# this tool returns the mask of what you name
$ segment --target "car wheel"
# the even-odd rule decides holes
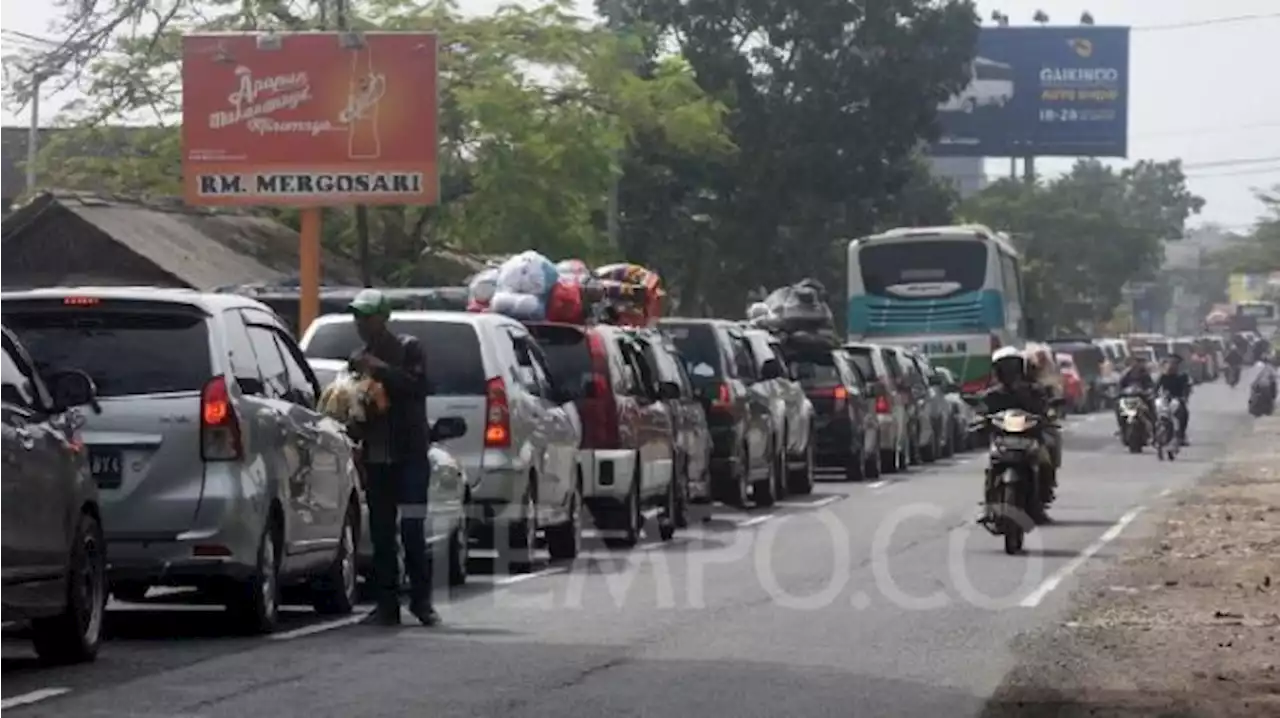
[[[769,469],[766,478],[753,481],[752,492],[752,500],[755,505],[761,507],[772,507],[776,502],[775,485],[776,487],[777,449],[771,444],[768,453],[769,457],[767,461]]]
[[[635,546],[640,540],[643,527],[640,498],[641,468],[638,457],[634,470],[630,489],[618,514],[618,523],[622,526],[610,526],[615,531],[620,531],[622,535],[609,535],[604,540],[605,545],[612,548],[630,548]]]
[[[885,474],[891,474],[899,471],[899,453],[898,448],[896,445],[887,449],[881,448],[879,452],[880,456],[881,471]]]
[[[232,595],[227,605],[236,623],[244,632],[252,634],[264,634],[273,631],[278,621],[279,605],[279,537],[276,523],[273,519],[265,527],[260,539],[253,574],[248,580],[232,586]]]
[[[805,454],[805,464],[800,468],[789,472],[788,481],[790,490],[797,495],[810,495],[813,491],[815,484],[815,460],[813,443],[811,438],[806,447]]]
[[[659,536],[662,541],[670,541],[674,536],[676,528],[675,515],[679,501],[678,497],[677,480],[673,473],[672,479],[669,483],[667,490],[662,513],[658,517]]]
[[[783,448],[777,455],[775,460],[777,464],[773,473],[774,479],[774,495],[777,500],[785,499],[789,494],[788,481],[790,456],[786,449],[787,444],[783,443]]]
[[[565,523],[555,526],[548,527],[545,531],[548,552],[551,559],[559,561],[564,560],[571,561],[577,558],[581,549],[581,502],[580,483],[577,483],[570,499],[569,517]]]
[[[872,479],[877,479],[882,475],[883,453],[879,448],[878,443],[874,450],[865,453],[864,477]]]
[[[536,476],[531,476],[522,500],[522,505],[520,517],[508,523],[505,541],[499,540],[499,549],[509,572],[517,573],[529,571],[535,562],[536,538],[538,528],[537,519]]]
[[[107,594],[105,563],[105,546],[100,525],[94,517],[88,514],[81,514],[69,560],[65,604],[61,614],[33,621],[33,636],[35,651],[41,660],[49,663],[66,664],[92,661],[96,656],[100,646]]]
[[[689,493],[690,475],[689,466],[690,462],[688,456],[682,456],[679,462],[679,470],[675,476],[676,498],[675,514],[673,518],[676,529],[687,529],[689,522]]]
[[[731,485],[723,487],[723,501],[726,505],[736,508],[745,508],[749,502],[750,474],[750,455],[745,445],[739,448],[739,457],[737,463],[737,471],[731,479]]]
[[[455,587],[465,585],[469,576],[470,546],[470,518],[472,509],[469,495],[464,497],[462,514],[458,525],[454,529],[448,542],[448,584]]]
[[[353,500],[343,524],[336,555],[332,564],[319,582],[313,595],[313,606],[318,613],[330,615],[341,615],[351,613],[357,602],[357,532],[359,509]]]

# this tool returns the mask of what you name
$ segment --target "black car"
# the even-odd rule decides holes
[[[794,377],[802,386],[814,409],[815,454],[819,467],[839,467],[848,481],[879,477],[881,473],[881,459],[873,390],[844,350],[783,343],[784,351]]]
[[[703,405],[713,442],[711,469],[712,494],[718,500],[734,506],[744,506],[756,487],[771,487],[777,478],[773,475],[780,462],[769,452],[778,448],[773,432],[771,408],[761,395],[750,388],[755,382],[777,378],[782,368],[774,363],[758,375],[748,347],[742,337],[733,335],[734,324],[724,320],[672,318],[662,320],[659,327],[672,341],[682,358],[696,394]]]
[[[95,390],[91,379],[80,371],[63,371],[41,378],[27,353],[8,329],[3,329],[2,379],[3,433],[3,533],[1,562],[3,575],[3,621],[29,621],[37,655],[48,662],[71,663],[92,660],[99,650],[106,598],[106,546],[103,536],[97,490],[78,432],[83,422],[78,407],[95,404]]]

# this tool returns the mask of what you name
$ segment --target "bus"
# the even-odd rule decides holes
[[[1235,313],[1237,320],[1234,326],[1243,326],[1251,324],[1248,328],[1268,338],[1276,334],[1280,328],[1278,321],[1277,302],[1262,300],[1247,300],[1236,303]]]
[[[937,365],[946,367],[959,379],[964,393],[977,393],[989,383],[992,352],[1002,346],[1024,346],[1026,335],[1020,256],[1007,237],[979,224],[928,228],[902,228],[854,240],[848,246],[848,301],[847,324],[849,339],[914,347]]]
[[[980,107],[991,106],[1002,107],[1012,100],[1014,92],[1014,70],[1011,65],[979,57],[971,63],[969,84],[958,93],[939,105],[938,110],[942,112],[962,112],[971,113]]]

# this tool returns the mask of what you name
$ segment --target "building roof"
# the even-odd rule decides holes
[[[68,211],[132,251],[193,288],[208,290],[230,284],[279,282],[297,274],[299,233],[272,219],[243,212],[188,207],[179,200],[149,200],[58,190],[42,193],[4,219],[0,240],[6,244],[38,227],[41,217],[55,207]],[[325,283],[360,285],[359,267],[352,261],[327,250],[322,252],[322,271]]]

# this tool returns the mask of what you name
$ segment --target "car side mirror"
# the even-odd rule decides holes
[[[467,432],[467,425],[463,418],[455,416],[439,418],[431,427],[430,433],[432,442],[441,442],[446,441],[464,436]]]
[[[782,378],[783,374],[781,364],[775,359],[770,359],[765,361],[761,368],[760,377],[761,381],[767,381]]]
[[[659,398],[664,401],[669,401],[681,399],[682,393],[680,387],[676,383],[667,381],[659,382],[658,391]]]
[[[67,370],[54,373],[47,378],[46,383],[52,398],[53,403],[52,410],[56,412],[62,412],[72,408],[83,406],[91,406],[95,413],[101,413],[101,409],[97,401],[97,393],[96,386],[92,379],[87,373],[77,370]]]

